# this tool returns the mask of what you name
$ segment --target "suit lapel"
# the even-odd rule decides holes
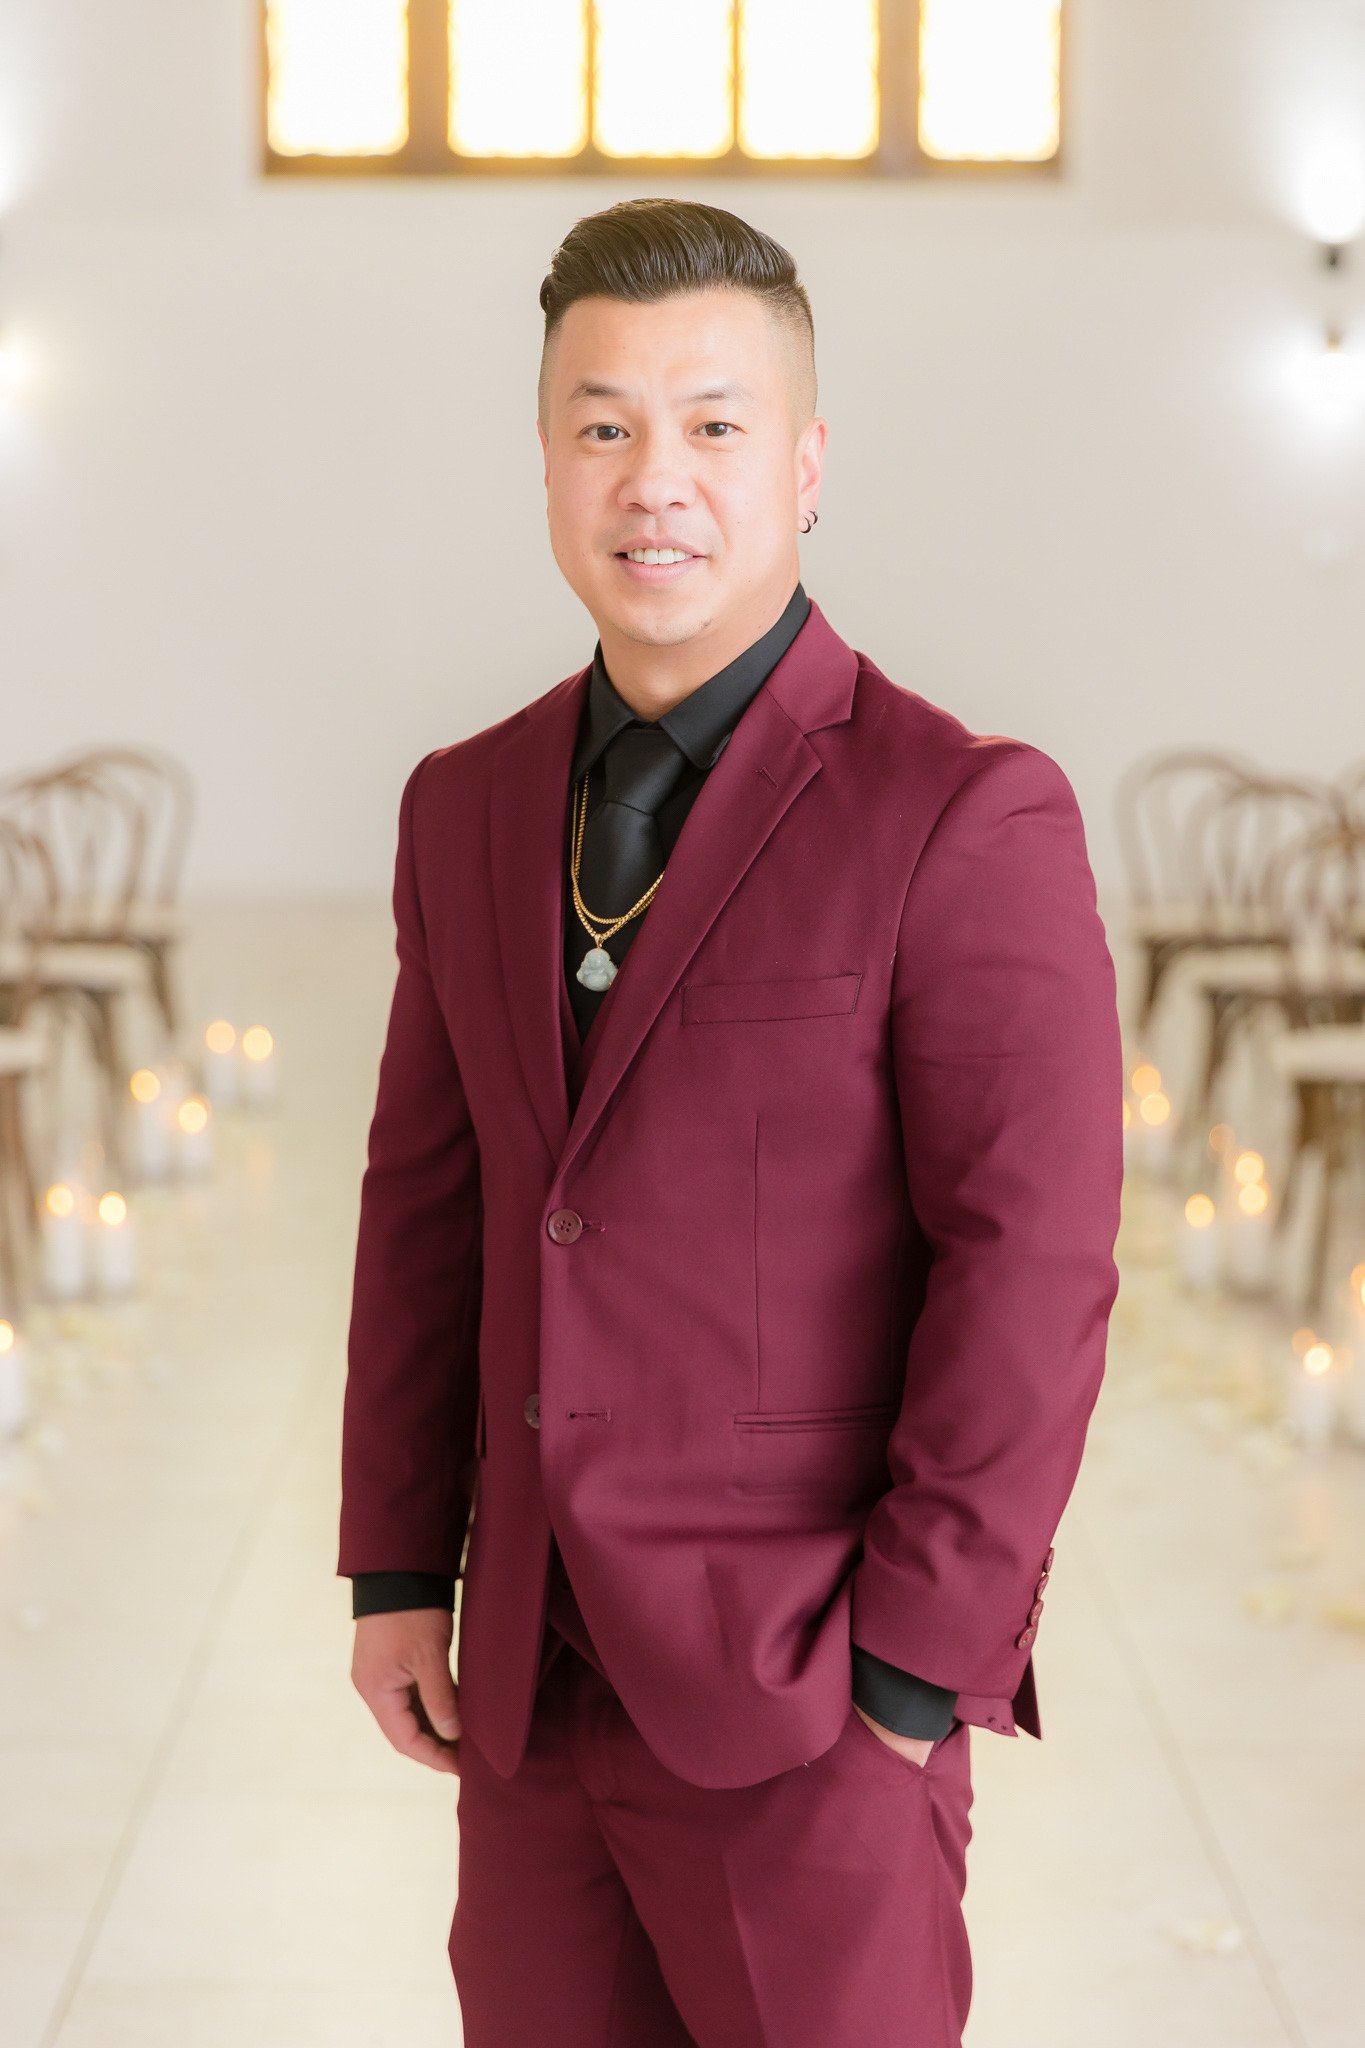
[[[802,628],[743,712],[687,815],[659,886],[622,966],[599,1007],[588,1037],[581,1095],[570,1112],[558,983],[564,974],[563,865],[569,771],[591,665],[533,704],[497,753],[490,806],[492,896],[512,1025],[526,1084],[558,1173],[565,1171],[604,1110],[646,1035],[720,911],[797,795],[822,767],[806,733],[850,716],[858,658],[813,604]]]

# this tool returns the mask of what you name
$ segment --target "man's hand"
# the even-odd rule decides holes
[[[854,1702],[854,1710],[872,1732],[888,1746],[904,1757],[923,1768],[935,1743],[930,1739],[916,1738],[899,1734],[876,1721]]]
[[[458,1743],[462,1730],[456,1686],[450,1670],[449,1651],[453,1636],[453,1614],[443,1608],[421,1608],[365,1615],[356,1621],[351,1678],[393,1748],[437,1771],[459,1774]]]

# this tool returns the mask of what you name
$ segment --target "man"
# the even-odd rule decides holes
[[[340,1572],[354,1578],[354,1682],[394,1746],[459,1777],[460,1877],[449,1951],[469,2047],[956,2048],[972,1981],[962,1906],[971,1801],[968,1727],[1040,1735],[1031,1657],[1053,1545],[1102,1375],[1121,1181],[1121,1065],[1114,983],[1074,793],[1054,760],[1020,740],[977,736],[844,642],[800,584],[797,535],[813,528],[828,426],[816,413],[811,309],[787,251],[728,212],[643,198],[579,221],[546,277],[539,417],[553,555],[599,629],[594,661],[503,721],[418,763],[401,800],[394,898],[399,966],[362,1191],[344,1421]],[[454,1587],[463,1564],[457,1691],[449,1665]],[[866,523],[894,580],[897,539]]]

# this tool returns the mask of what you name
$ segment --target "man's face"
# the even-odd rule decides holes
[[[791,342],[754,293],[718,288],[639,305],[598,296],[573,303],[549,347],[542,438],[551,548],[565,578],[596,621],[605,649],[611,641],[666,648],[697,640],[722,651],[733,640],[736,652],[771,623],[797,581],[799,508],[815,504],[826,429],[823,418],[795,422]],[[673,566],[636,566],[623,553],[636,542],[681,545],[690,558]]]

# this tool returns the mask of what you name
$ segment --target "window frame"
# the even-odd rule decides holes
[[[571,158],[462,157],[448,145],[448,0],[409,0],[408,138],[398,150],[382,154],[284,154],[271,148],[268,132],[267,0],[257,0],[259,69],[258,95],[260,168],[267,177],[607,178],[651,173],[673,183],[710,178],[907,178],[935,180],[1058,179],[1065,172],[1071,4],[1061,0],[1058,57],[1058,147],[1048,159],[943,160],[922,150],[918,134],[920,0],[878,0],[878,56],[879,142],[869,157],[861,158],[751,158],[737,144],[715,158],[621,157],[600,153],[591,140]],[[588,64],[592,64],[592,15],[589,11]],[[888,78],[903,81],[899,94],[888,90]],[[736,9],[735,69],[738,74],[738,13]]]

